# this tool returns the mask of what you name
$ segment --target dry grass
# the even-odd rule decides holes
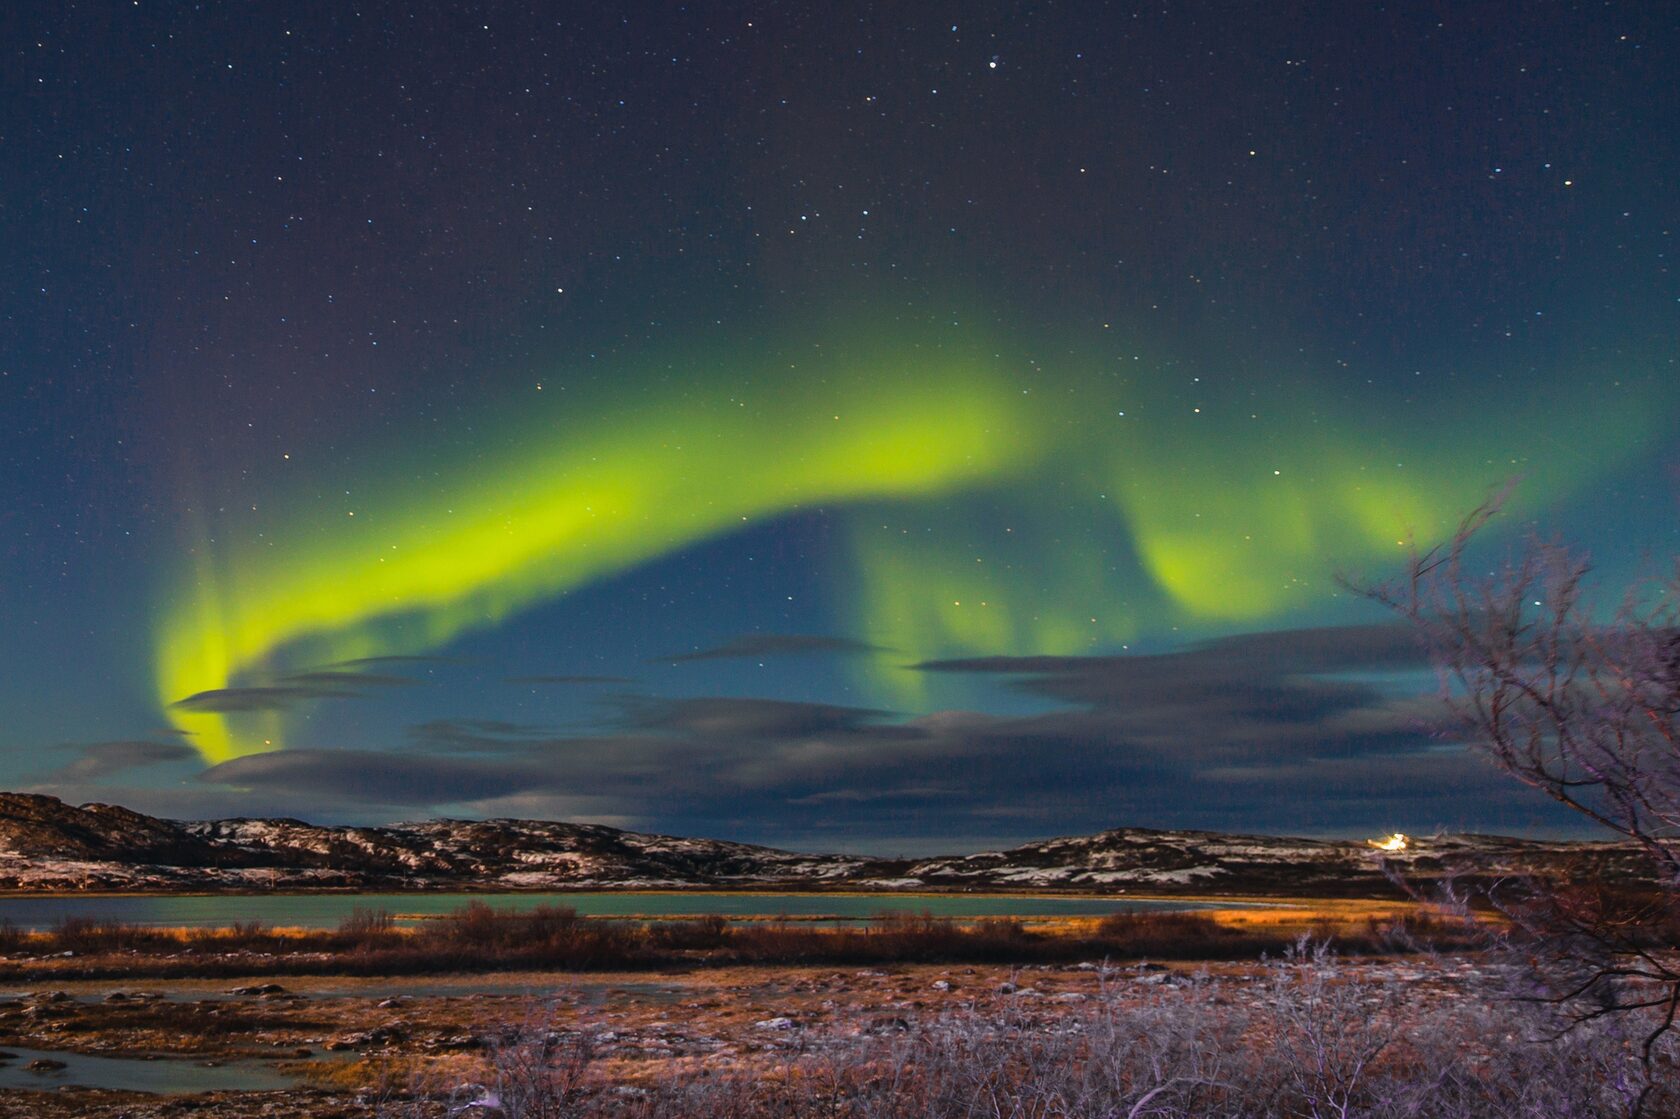
[[[1473,946],[1483,932],[1423,907],[1345,903],[1275,910],[1235,909],[1199,912],[1125,912],[1103,917],[1031,922],[1007,918],[962,921],[928,915],[884,914],[863,925],[826,926],[794,921],[746,922],[714,917],[674,922],[588,919],[565,907],[543,906],[523,911],[497,910],[477,900],[439,920],[404,929],[384,912],[358,910],[332,930],[280,929],[254,922],[216,929],[162,929],[75,917],[42,934],[13,934],[0,976],[20,977],[47,972],[60,978],[94,978],[308,974],[393,975],[559,968],[602,971],[678,966],[726,966],[731,964],[1050,963],[1100,959],[1250,960],[1281,953],[1303,934],[1334,945],[1344,953],[1385,953]]]
[[[1616,1022],[1559,1035],[1549,1007],[1511,1000],[1495,985],[1471,998],[1416,1004],[1402,983],[1360,978],[1320,949],[1269,964],[1246,986],[1192,977],[1140,990],[1117,976],[1097,1000],[1049,1008],[1032,1001],[940,1015],[886,1035],[858,1032],[797,1038],[752,1054],[631,1084],[597,1050],[612,1037],[574,1019],[488,1026],[483,1053],[435,1065],[388,1066],[371,1089],[378,1119],[407,1119],[468,1113],[474,1101],[496,1101],[503,1119],[660,1119],[826,1117],[833,1119],[1109,1119],[1353,1119],[1615,1119],[1632,1115],[1641,1090],[1656,1079],[1648,1115],[1673,1115],[1676,1053],[1669,1047],[1650,1071],[1634,1062]]]

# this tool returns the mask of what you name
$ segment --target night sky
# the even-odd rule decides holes
[[[1506,480],[1523,479],[1483,548],[1490,565],[1534,525],[1590,548],[1610,587],[1680,549],[1679,16],[1670,4],[729,5],[24,3],[0,15],[0,785],[180,816],[290,814],[324,822],[525,814],[813,848],[922,852],[1131,825],[1355,835],[1448,828],[1548,833],[1569,821],[1447,736],[1433,733],[1435,681],[1411,637],[1335,578],[1383,579]]]

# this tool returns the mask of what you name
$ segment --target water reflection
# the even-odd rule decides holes
[[[385,910],[406,924],[445,915],[477,900],[499,909],[526,910],[546,905],[570,907],[589,917],[694,917],[714,914],[737,918],[755,916],[862,921],[883,913],[931,914],[951,918],[1100,916],[1121,911],[1183,911],[1210,907],[1193,901],[1051,896],[852,894],[558,892],[554,893],[293,894],[192,896],[24,897],[0,898],[0,919],[22,929],[45,930],[72,916],[168,927],[219,927],[252,920],[280,927],[333,928],[356,910]]]

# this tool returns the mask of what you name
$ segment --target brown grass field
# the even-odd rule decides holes
[[[53,1086],[49,1071],[0,1092],[0,1119],[160,1119],[189,1113],[211,1119],[436,1119],[465,1113],[485,1119],[700,1119],[986,1117],[1359,1115],[1379,1119],[1624,1115],[1640,1072],[1612,1024],[1561,1033],[1547,1006],[1512,998],[1511,972],[1490,925],[1404,901],[1288,899],[1194,912],[959,922],[914,915],[840,926],[776,920],[595,920],[554,907],[513,914],[478,905],[406,928],[380,913],[359,913],[335,929],[152,929],[86,920],[0,939],[0,1047],[273,1069],[295,1079],[291,1089],[173,1096]],[[493,1094],[501,1107],[468,1106]]]

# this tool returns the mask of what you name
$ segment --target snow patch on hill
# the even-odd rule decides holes
[[[1584,865],[1600,876],[1636,878],[1643,864],[1632,845],[1556,843],[1483,836],[1448,836],[1413,840],[1405,851],[1375,852],[1364,842],[1121,828],[1086,836],[1060,837],[1005,850],[910,860],[799,853],[740,843],[637,833],[601,826],[537,820],[438,820],[377,827],[322,827],[291,819],[166,821],[106,805],[70,806],[48,796],[0,793],[0,889],[32,891],[96,890],[449,889],[801,888],[1014,890],[1039,889],[1198,891],[1267,894],[1392,894],[1391,867],[1415,881],[1446,874],[1576,873]]]

